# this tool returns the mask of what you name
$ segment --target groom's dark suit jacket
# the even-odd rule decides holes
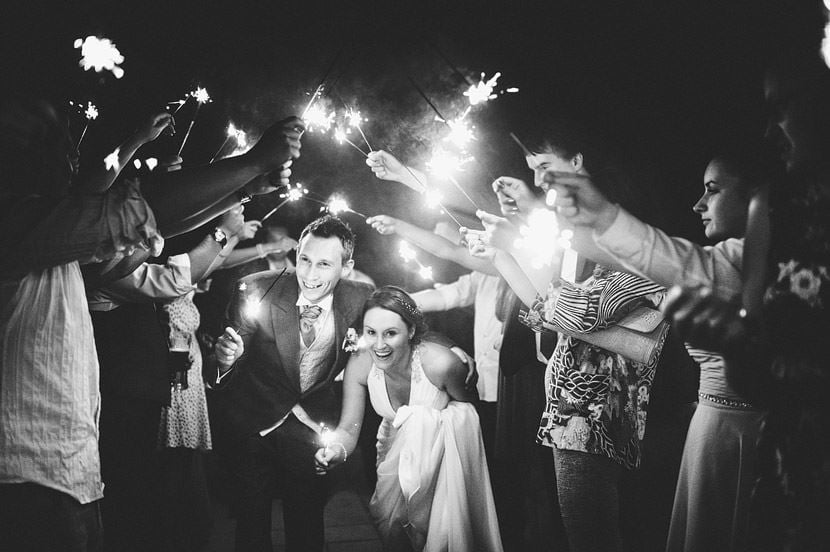
[[[280,272],[268,271],[253,274],[241,280],[228,307],[226,325],[237,329],[243,338],[245,350],[232,369],[216,386],[215,400],[228,429],[238,438],[244,438],[270,427],[285,416],[299,402],[314,421],[335,427],[339,417],[341,404],[335,393],[332,383],[337,374],[344,369],[349,356],[342,346],[348,328],[357,328],[362,307],[372,291],[372,287],[364,283],[340,280],[333,292],[332,314],[335,322],[335,339],[329,351],[323,379],[301,394],[299,374],[300,344],[298,307],[299,286],[295,274],[287,273],[265,294]],[[257,301],[264,296],[254,317],[245,314],[246,301]]]

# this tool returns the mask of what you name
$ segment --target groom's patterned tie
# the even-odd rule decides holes
[[[315,338],[315,333],[314,325],[322,311],[321,307],[314,305],[303,305],[301,309],[299,322],[301,335],[305,346],[310,347]]]

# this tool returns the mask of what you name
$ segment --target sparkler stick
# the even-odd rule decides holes
[[[456,223],[459,228],[461,228],[464,226],[441,202],[436,200],[436,202],[441,209],[445,213],[450,217],[452,221]],[[404,167],[417,183],[421,186],[423,193],[426,193],[428,188],[427,187],[406,164],[403,164]],[[387,146],[387,150],[391,152],[391,148]]]
[[[472,205],[476,211],[480,210],[479,206],[476,203],[472,198],[461,186],[454,177],[450,176],[449,178],[450,182],[454,184],[455,186],[465,197]]]
[[[285,199],[281,202],[264,216],[259,221],[263,222],[271,216],[284,205],[289,202],[297,201],[309,193],[308,189],[301,184],[299,182],[296,187],[290,187],[285,193],[280,195],[280,197]]]
[[[189,96],[193,96],[197,103],[195,111],[176,156],[180,156],[189,136],[197,118],[201,105],[212,101],[206,89],[201,87],[198,87],[189,93]]]
[[[192,129],[195,123],[195,118],[198,113],[199,107],[197,103],[196,111],[194,114],[194,118],[190,122],[187,130],[179,148],[176,156],[181,156],[181,154],[189,136]]]
[[[342,143],[344,141],[357,150],[366,157],[368,158],[368,154],[345,136],[345,132],[338,128],[335,132],[335,138]]]
[[[399,248],[399,253],[404,262],[414,261],[418,266],[418,271],[420,276],[425,279],[432,280],[433,278],[433,270],[431,266],[424,265],[418,260],[415,252],[411,247],[407,241],[401,241]]]
[[[522,142],[516,135],[515,133],[511,132],[509,134],[514,141],[521,149],[525,157],[529,157],[533,155],[530,151]]]
[[[273,281],[259,299],[258,301],[252,301],[249,296],[245,298],[246,305],[243,312],[244,315],[249,318],[254,318],[257,316],[261,304],[267,295],[278,281],[282,278],[288,267],[284,267],[280,273],[275,277]],[[233,329],[239,336],[248,335],[248,333],[240,333],[241,326]],[[239,291],[245,291],[247,287],[245,283],[243,282],[239,284]]]

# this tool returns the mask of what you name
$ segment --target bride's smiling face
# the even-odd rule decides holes
[[[410,331],[403,319],[395,312],[378,307],[367,310],[364,316],[363,338],[370,350],[374,362],[377,368],[385,370],[394,367],[400,367],[407,362],[411,351],[410,339],[415,330]]]

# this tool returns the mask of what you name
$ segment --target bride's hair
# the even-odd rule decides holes
[[[409,330],[414,329],[414,334],[410,341],[413,345],[419,343],[427,329],[427,325],[424,316],[411,296],[399,287],[388,285],[375,290],[365,303],[363,309],[363,316],[369,309],[377,307],[394,312],[402,318]]]

